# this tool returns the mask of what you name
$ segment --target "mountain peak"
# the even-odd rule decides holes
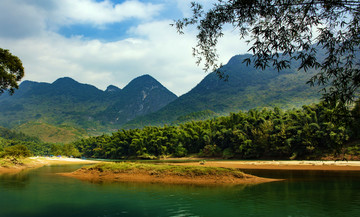
[[[106,89],[105,92],[116,92],[121,91],[121,89],[113,85],[109,85]]]
[[[78,82],[73,79],[69,77],[63,77],[58,79],[51,84],[55,85],[70,84],[79,84]]]
[[[133,82],[142,82],[146,81],[150,82],[148,81],[158,82],[157,80],[148,74],[143,74],[145,75],[140,75],[142,76],[137,77],[130,82],[129,84]]]
[[[129,84],[124,87],[124,91],[129,91],[131,92],[135,90],[149,89],[164,88],[163,85],[154,78],[151,76],[147,74],[146,74],[136,78],[129,82]]]

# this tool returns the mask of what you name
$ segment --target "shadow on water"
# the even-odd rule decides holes
[[[0,176],[0,217],[58,217],[62,216],[73,217],[84,216],[88,217],[113,216],[129,216],[133,217],[150,216],[198,216],[215,217],[222,216],[226,217],[239,216],[313,216],[317,217],[328,216],[360,216],[360,176],[359,172],[331,171],[294,171],[258,170],[244,170],[244,172],[264,177],[275,178],[286,178],[284,182],[267,183],[251,186],[223,186],[219,187],[207,186],[178,185],[151,183],[93,183],[81,181],[73,178],[59,176],[55,173],[73,171],[81,166],[51,166],[29,171],[25,174],[20,176]],[[15,181],[16,177],[25,184],[23,188],[13,187],[3,183]]]
[[[18,189],[20,190],[25,188],[30,184],[33,179],[38,179],[43,176],[51,176],[52,174],[53,178],[58,172],[71,172],[83,166],[83,165],[70,165],[65,166],[61,165],[52,165],[50,166],[45,166],[40,168],[34,169],[26,169],[18,173],[0,174],[0,189]]]
[[[334,180],[332,181],[339,180],[360,180],[360,171],[349,171],[341,170],[337,171],[317,170],[280,170],[258,169],[241,169],[242,172],[261,177],[270,178],[280,179],[284,179],[288,182],[311,181],[316,180],[327,181]]]
[[[23,171],[18,173],[12,174],[1,174],[0,177],[0,189],[10,189],[8,188],[15,189],[21,189],[26,188],[30,181],[30,177],[28,173],[28,171]]]

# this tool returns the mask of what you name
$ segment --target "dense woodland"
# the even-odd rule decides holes
[[[0,127],[0,157],[5,157],[9,156],[18,157],[26,157],[35,155],[36,156],[50,156],[54,155],[55,156],[62,155],[69,156],[80,157],[80,154],[76,148],[71,144],[65,144],[45,143],[35,137],[28,136],[23,133],[19,133],[2,127]]]
[[[73,143],[84,157],[112,159],[133,158],[153,159],[166,156],[181,157],[192,155],[207,157],[215,157],[245,159],[317,159],[327,154],[332,155],[340,155],[345,151],[356,156],[360,151],[359,146],[344,147],[351,141],[355,141],[359,136],[359,129],[360,123],[359,119],[360,109],[359,104],[350,112],[336,111],[324,103],[320,103],[293,110],[284,111],[278,108],[258,110],[250,110],[246,112],[232,113],[228,116],[202,121],[191,121],[177,126],[147,127],[140,129],[121,130],[110,135],[104,135],[81,140]]]
[[[224,116],[202,121],[192,121],[175,126],[147,127],[140,129],[119,130],[111,135],[105,135],[84,139],[68,144],[58,144],[44,143],[33,137],[29,137],[21,133],[15,133],[4,128],[0,129],[0,155],[4,156],[23,151],[24,155],[28,155],[27,149],[33,155],[61,155],[79,157],[111,159],[154,159],[162,157],[180,157],[189,156],[230,158],[241,159],[319,159],[327,155],[336,156],[344,156],[344,154],[359,156],[360,152],[360,145],[356,142],[360,136],[360,104],[355,105],[351,112],[339,111],[323,103],[305,106],[301,109],[294,109],[285,111],[278,108],[257,110],[251,110],[244,112],[232,113],[228,116]]]

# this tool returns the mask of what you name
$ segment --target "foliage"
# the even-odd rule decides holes
[[[142,76],[133,80],[123,90],[109,91],[101,91],[93,86],[79,83],[70,78],[60,78],[51,84],[26,81],[22,82],[18,91],[11,97],[4,93],[0,98],[0,125],[9,128],[16,129],[29,135],[36,136],[46,142],[70,142],[88,135],[99,135],[113,132],[120,128],[135,128],[150,125],[178,124],[193,120],[205,120],[240,110],[247,110],[258,107],[272,107],[277,106],[284,109],[296,107],[300,108],[304,104],[308,104],[319,101],[320,95],[317,89],[305,85],[306,80],[310,79],[311,73],[307,74],[290,70],[279,73],[271,69],[261,72],[241,62],[250,55],[237,55],[232,58],[227,65],[222,68],[229,76],[229,80],[225,82],[218,79],[215,73],[211,73],[199,84],[188,93],[178,98],[162,86],[154,79],[149,76]],[[159,110],[158,112],[147,114]]]
[[[29,150],[31,155],[41,156],[60,155],[67,156],[80,157],[80,154],[77,148],[76,148],[71,144],[57,144],[45,143],[34,137],[30,137],[25,134],[16,132],[5,128],[0,128],[0,153],[6,154],[4,151],[9,149],[10,151],[14,149],[17,150],[23,148]]]
[[[70,144],[63,144],[65,145],[59,144],[51,144],[49,153],[50,155],[59,156],[75,157],[79,157],[81,156],[78,150],[74,145]]]
[[[47,142],[70,142],[90,134],[91,135],[98,135],[104,132],[112,132],[125,122],[139,115],[144,115],[148,113],[156,111],[171,101],[175,100],[177,97],[149,75],[136,78],[126,86],[123,90],[107,91],[102,91],[91,85],[79,83],[70,78],[60,78],[51,84],[48,83],[27,81],[22,82],[18,91],[11,97],[6,94],[0,95],[0,125],[9,128],[16,128],[30,135],[35,135]]]
[[[146,156],[158,157],[165,156],[183,156],[197,154],[201,156],[249,159],[254,158],[278,158],[289,159],[290,157],[299,159],[318,158],[326,154],[339,153],[349,139],[359,137],[352,128],[354,120],[348,115],[348,119],[334,114],[334,110],[329,104],[321,103],[297,109],[284,111],[278,108],[257,110],[250,110],[246,112],[233,113],[228,116],[205,121],[189,122],[177,126],[147,127],[140,129],[121,130],[110,135],[104,135],[80,140],[73,143],[79,150],[83,156],[87,157],[113,159],[130,158],[142,158]]]
[[[26,123],[21,125],[15,128],[16,130],[26,134],[28,135],[35,136],[39,138],[44,142],[55,143],[61,142],[62,143],[68,143],[88,136],[84,129],[80,129],[67,124],[56,125],[58,126],[40,122],[28,122]]]
[[[24,157],[28,157],[32,156],[32,154],[31,152],[26,146],[22,145],[13,145],[15,146],[11,146],[4,148],[4,149],[0,154],[0,158],[9,157],[20,158]]]
[[[6,91],[7,91],[11,94],[13,94],[15,89],[19,88],[18,87],[18,83],[22,78],[24,75],[24,69],[21,61],[18,57],[11,54],[9,50],[4,49],[0,48],[0,95]]]
[[[188,114],[177,117],[175,123],[183,123],[191,121],[206,120],[214,117],[218,117],[219,115],[213,111],[212,111],[208,109],[206,110],[196,112],[192,112]]]
[[[236,112],[240,110],[248,110],[256,108],[271,107],[278,107],[284,109],[300,108],[305,104],[317,103],[321,97],[320,88],[306,85],[306,83],[314,73],[309,72],[307,73],[299,72],[294,69],[289,69],[279,72],[270,68],[260,71],[251,66],[248,66],[242,61],[251,55],[236,55],[230,59],[228,63],[221,68],[228,76],[228,81],[219,80],[215,72],[209,74],[194,88],[188,93],[183,95],[157,112],[136,118],[121,127],[128,128],[136,128],[150,125],[155,126],[160,126],[166,124],[178,124],[193,120],[203,120],[213,118],[222,115],[227,115],[231,112]]]
[[[192,53],[198,58],[198,63],[204,61],[206,70],[213,68],[219,68],[217,61],[218,57],[216,46],[224,33],[224,26],[229,24],[238,30],[241,39],[246,38],[251,45],[249,51],[253,52],[253,57],[246,60],[249,65],[252,61],[255,67],[263,69],[272,66],[278,70],[290,67],[291,60],[299,60],[299,69],[307,70],[311,68],[320,69],[318,73],[310,79],[309,83],[313,85],[317,84],[324,85],[323,94],[325,99],[346,103],[354,100],[360,86],[359,49],[360,41],[360,2],[343,0],[297,0],[293,1],[285,0],[273,0],[269,1],[257,0],[245,0],[229,1],[219,0],[210,10],[205,11],[200,3],[192,3],[192,17],[182,19],[175,23],[177,29],[181,34],[187,25],[196,25],[198,31],[197,38],[197,44]],[[319,58],[318,53],[324,53],[326,58]],[[218,75],[223,76],[221,69]]]
[[[36,137],[30,136],[27,135],[21,132],[16,132],[3,127],[0,127],[0,137],[5,138],[3,139],[17,140],[29,142],[33,142],[38,143],[40,142],[40,139]]]

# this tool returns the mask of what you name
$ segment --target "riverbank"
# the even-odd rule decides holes
[[[31,158],[17,159],[16,161],[8,159],[0,159],[0,174],[7,173],[17,173],[23,171],[21,170],[29,169],[33,169],[41,167],[47,165],[54,165],[75,164],[90,164],[99,163],[98,161],[88,160],[79,159],[75,158],[57,157],[29,157]]]
[[[97,182],[141,182],[156,183],[179,184],[208,185],[227,185],[250,184],[256,184],[275,181],[279,181],[281,180],[257,177],[252,175],[246,174],[237,169],[194,166],[159,164],[133,163],[103,163],[87,167],[85,167],[71,173],[63,173],[62,175],[75,178],[86,181]]]
[[[339,170],[356,171],[360,171],[360,161],[261,161],[255,160],[257,161],[202,161],[202,166],[211,167],[235,168],[238,169],[255,169],[278,170],[325,170],[332,171]],[[190,166],[195,165],[199,165],[199,162],[186,162],[182,163],[175,163],[172,165],[186,165]]]

